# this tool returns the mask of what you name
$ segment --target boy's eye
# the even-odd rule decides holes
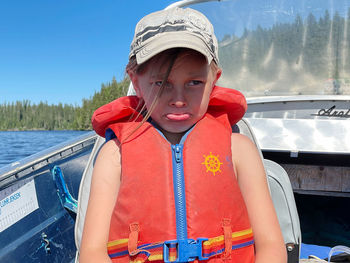
[[[156,81],[155,84],[156,86],[160,87],[162,85],[163,81]]]
[[[163,81],[155,81],[154,83],[157,87],[161,87],[161,86],[163,83]],[[165,85],[165,87],[168,87],[169,86],[169,82],[166,82]]]
[[[163,82],[164,81],[156,81],[155,80],[154,85],[160,88],[162,86]],[[168,89],[171,88],[171,84],[168,82],[166,82],[164,88]]]
[[[203,81],[197,80],[192,80],[187,84],[190,86],[195,86],[199,85],[203,83]]]

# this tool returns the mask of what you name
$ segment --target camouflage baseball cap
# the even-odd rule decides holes
[[[213,27],[209,20],[200,12],[190,8],[176,8],[166,9],[152,13],[142,18],[135,27],[135,34],[131,46],[129,58],[136,56],[137,64],[141,64],[165,50],[173,48],[187,48],[195,50],[201,53],[207,58],[208,64],[213,60],[218,64],[218,44]]]

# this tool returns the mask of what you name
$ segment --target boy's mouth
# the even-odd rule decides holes
[[[166,116],[169,120],[176,121],[184,121],[189,119],[190,118],[190,114],[186,113],[177,114],[173,113],[168,113],[170,114],[166,114]]]

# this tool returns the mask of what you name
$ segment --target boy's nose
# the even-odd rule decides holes
[[[172,95],[172,97],[170,101],[171,106],[179,107],[183,107],[187,105],[187,103],[184,94],[183,90],[177,90],[175,89]]]
[[[176,101],[175,101],[171,104],[174,106],[179,108],[182,107],[186,106],[186,103],[184,101],[178,100]]]

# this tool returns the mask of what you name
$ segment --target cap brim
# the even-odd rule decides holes
[[[206,57],[208,64],[210,64],[213,59],[213,57],[210,52],[209,49],[205,43],[201,38],[196,35],[191,34],[187,32],[167,32],[160,34],[147,43],[144,43],[143,48],[137,51],[136,56],[136,60],[139,65],[145,62],[156,55],[166,50],[173,48],[187,48],[195,50],[202,54]]]

